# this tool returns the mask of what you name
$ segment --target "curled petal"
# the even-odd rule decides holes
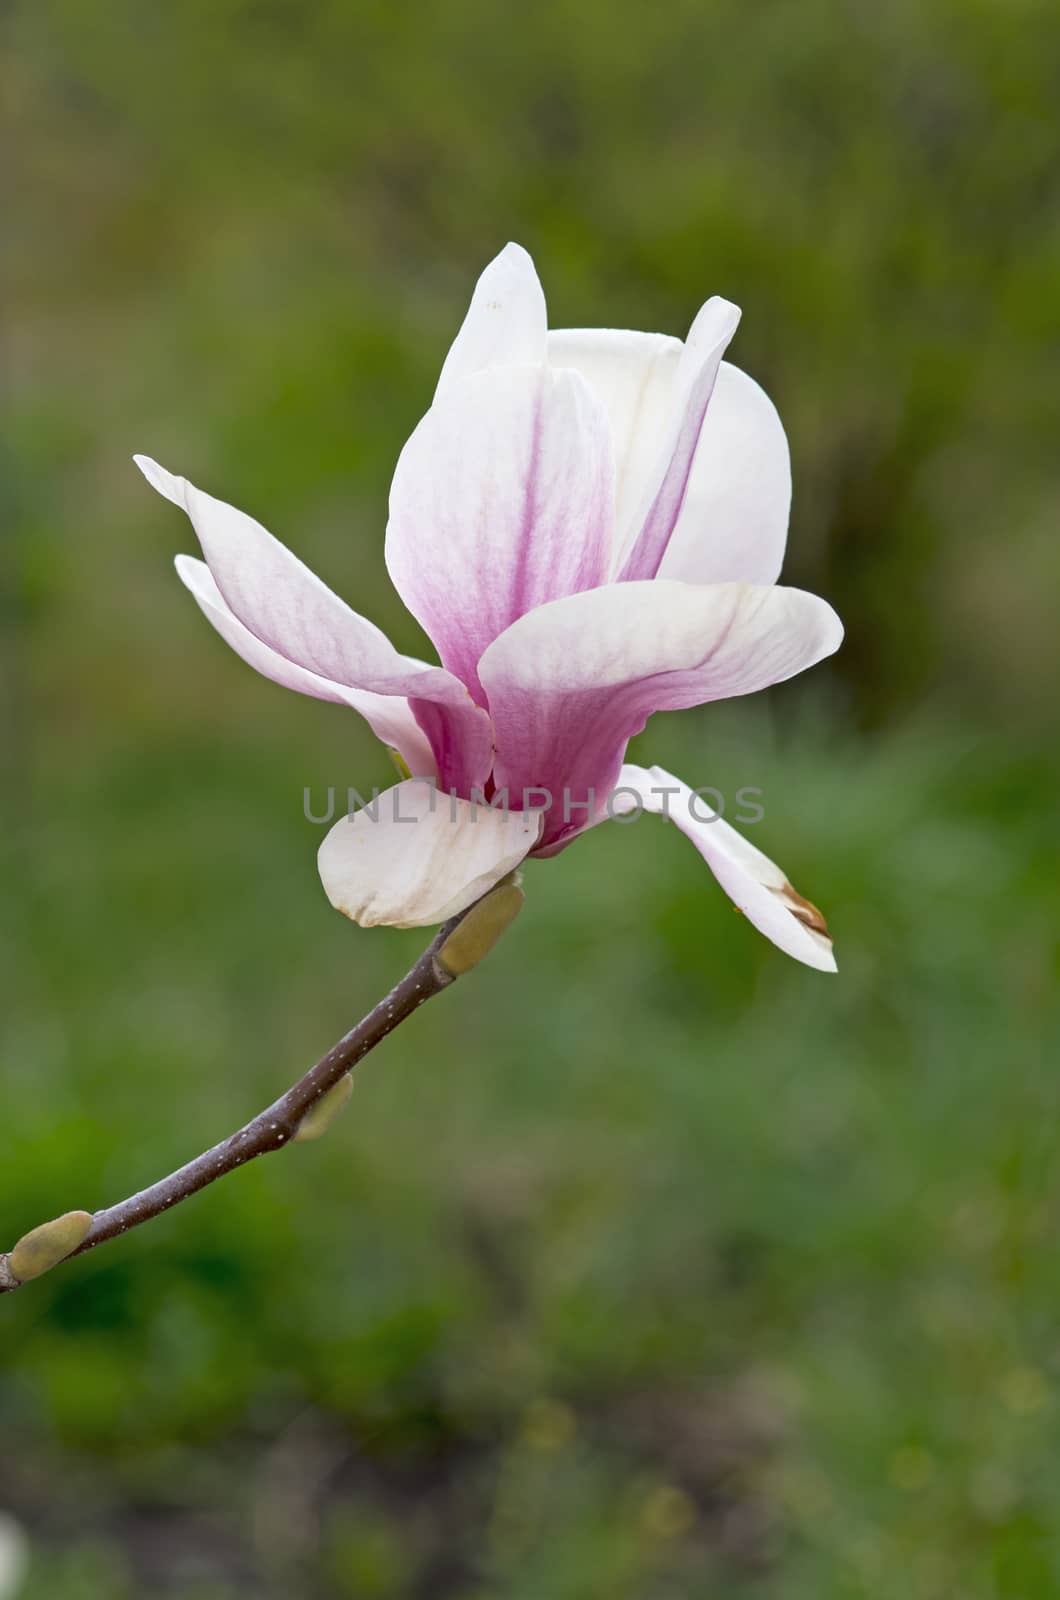
[[[657,482],[649,484],[647,500],[619,575],[623,581],[654,578],[657,574],[683,506],[702,429],[724,353],[739,323],[740,309],[718,296],[706,302],[695,320],[681,356],[675,380],[673,406],[668,433],[664,435]]]
[[[551,330],[548,337],[549,361],[554,367],[575,369],[584,377],[606,407],[613,440],[616,478],[615,529],[615,554],[627,548],[633,532],[633,520],[645,500],[653,474],[657,474],[660,452],[669,428],[676,379],[683,348],[681,341],[666,335],[611,329]]]
[[[625,765],[621,770],[613,804],[615,814],[635,810],[638,803],[647,811],[668,816],[692,842],[734,904],[760,932],[791,957],[820,971],[836,972],[832,943],[821,912],[795,890],[779,867],[732,828],[683,782],[660,768]]]
[[[412,775],[435,776],[436,766],[430,743],[405,699],[347,687],[333,682],[294,664],[258,639],[232,614],[204,562],[181,554],[175,561],[177,572],[212,625],[238,655],[263,676],[287,688],[326,701],[347,705],[364,717],[378,738],[400,754]]]
[[[418,675],[425,669],[400,655],[379,628],[354,611],[263,526],[238,509],[203,492],[188,481],[168,473],[147,458],[136,457],[137,464],[152,485],[188,513],[217,586],[234,615],[265,644],[294,663],[335,682],[370,687],[377,692],[406,693],[410,673]]]
[[[467,315],[444,363],[435,394],[435,402],[458,380],[491,367],[502,365],[540,365],[545,359],[547,316],[544,295],[529,253],[511,241],[485,269],[478,280]]]
[[[791,500],[791,471],[787,438],[775,407],[758,384],[738,368],[722,361],[700,433],[682,505],[659,566],[658,576],[702,584],[738,581],[769,585],[777,580],[783,562]]]
[[[680,510],[660,562],[658,576],[698,583],[741,581],[763,584],[775,583],[782,566],[791,500],[790,458],[786,436],[775,407],[760,386],[740,369],[722,360],[702,422]],[[616,469],[615,574],[629,551],[653,483],[658,483],[661,456],[672,431],[683,345],[680,340],[659,334],[594,329],[549,331],[549,360],[554,366],[574,368],[584,376],[606,405],[614,442]]]
[[[409,927],[437,924],[465,909],[520,863],[536,842],[541,818],[530,812],[508,812],[448,796],[426,781],[410,779],[382,793],[372,804],[338,821],[325,838],[317,856],[322,883],[332,906],[364,927],[383,925]]]
[[[410,699],[414,715],[431,742],[441,783],[465,791],[484,781],[489,772],[492,748],[489,722],[457,678],[442,668],[432,667],[400,654],[376,626],[352,610],[288,549],[255,520],[140,455],[136,463],[156,490],[188,512],[216,587],[233,617],[269,650],[295,666],[332,683],[381,695]],[[432,706],[428,719],[418,708]]]

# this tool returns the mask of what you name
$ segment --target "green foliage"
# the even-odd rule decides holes
[[[484,965],[406,1024],[359,1071],[349,1109],[324,1140],[253,1165],[167,1218],[0,1301],[0,1498],[33,1540],[29,1600],[122,1600],[143,1594],[255,1600],[715,1600],[1050,1600],[1060,1588],[1057,1347],[1058,894],[1055,867],[1055,349],[1059,322],[1055,22],[1035,0],[917,6],[547,3],[531,13],[464,0],[431,12],[377,4],[44,2],[15,9],[5,76],[23,163],[6,284],[11,392],[0,461],[0,693],[5,721],[0,935],[3,1243],[67,1209],[93,1208],[152,1180],[264,1105],[386,989],[424,942],[414,934],[354,930],[319,892],[302,790],[391,783],[389,760],[349,716],[257,680],[210,634],[168,567],[191,533],[128,464],[140,448],[257,513],[407,649],[423,643],[386,584],[381,547],[389,473],[429,391],[475,272],[509,234],[535,250],[557,321],[682,329],[711,290],[745,305],[736,358],[771,388],[791,434],[797,495],[789,576],[837,601],[850,632],[838,661],[768,699],[657,722],[640,749],[694,782],[762,788],[766,819],[749,832],[829,915],[842,967],[836,981],[793,967],[744,926],[676,831],[649,819],[604,829],[526,874],[527,908]]]

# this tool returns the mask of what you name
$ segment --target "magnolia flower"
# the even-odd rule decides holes
[[[777,867],[666,773],[623,764],[628,743],[652,713],[747,694],[787,679],[836,650],[843,632],[824,600],[778,584],[791,497],[789,455],[778,413],[757,383],[721,359],[738,323],[739,310],[720,297],[707,300],[684,342],[658,334],[608,330],[548,331],[544,296],[529,255],[511,243],[484,271],[440,375],[432,405],[401,452],[391,489],[385,560],[398,592],[436,646],[441,666],[402,655],[374,625],[345,604],[258,522],[138,456],[149,482],[190,516],[206,562],[178,556],[177,571],[216,630],[257,671],[295,691],[350,706],[401,759],[411,776],[331,829],[319,851],[320,873],[331,904],[363,925],[433,924],[466,907],[526,857],[551,857],[596,823],[636,807],[671,815],[747,919],[790,955],[823,971],[835,968],[824,921]]]

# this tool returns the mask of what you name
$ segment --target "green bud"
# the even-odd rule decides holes
[[[525,897],[519,881],[519,873],[511,875],[474,906],[437,953],[437,959],[450,977],[459,977],[473,968],[487,955],[521,910]]]
[[[353,1089],[352,1077],[347,1073],[311,1107],[302,1120],[294,1136],[294,1142],[313,1142],[325,1134],[349,1102]]]
[[[42,1275],[68,1257],[87,1237],[93,1222],[92,1215],[84,1211],[72,1211],[39,1226],[28,1233],[14,1246],[8,1257],[9,1270],[19,1282],[27,1282]]]

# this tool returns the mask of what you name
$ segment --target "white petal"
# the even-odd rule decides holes
[[[404,697],[381,695],[340,685],[300,667],[277,653],[251,633],[231,612],[204,562],[182,554],[175,559],[177,572],[214,628],[238,655],[264,677],[298,693],[349,706],[363,716],[378,738],[398,752],[414,776],[434,776],[436,768],[431,747]]]
[[[648,769],[628,764],[621,769],[613,804],[615,814],[632,811],[636,805],[628,791],[635,791],[645,811],[668,816],[692,842],[734,904],[760,932],[791,957],[820,971],[836,972],[832,943],[819,910],[795,891],[780,868],[733,829],[683,782],[659,767]]]
[[[433,639],[443,661],[480,698],[476,668],[484,648],[519,616],[550,600],[603,583],[610,554],[613,484],[611,441],[604,407],[578,373],[526,366],[497,368],[451,384],[423,419],[404,448],[393,479],[386,544],[387,565],[399,594]]]
[[[411,778],[382,793],[374,803],[337,822],[323,841],[317,858],[320,876],[331,905],[362,926],[388,925],[402,927],[434,925],[466,908],[521,862],[537,840],[540,819],[531,812],[509,812],[450,797],[427,782]]]
[[[520,245],[509,243],[480,275],[464,322],[448,353],[436,389],[435,400],[442,396],[453,382],[497,365],[539,365],[545,361],[547,317],[544,295],[531,257]]]
[[[548,694],[621,687],[629,683],[678,676],[666,693],[667,709],[694,704],[750,693],[787,679],[834,652],[843,639],[842,623],[824,599],[792,587],[741,584],[691,585],[666,579],[606,585],[544,605],[517,620],[491,645],[479,666],[488,688],[502,678]]]
[[[132,458],[148,482],[165,498],[185,511],[185,488],[186,480],[172,474],[152,459],[142,454],[137,454]]]
[[[757,383],[738,368],[722,362],[700,434],[681,510],[659,568],[659,576],[698,583],[744,581],[759,584],[774,583],[782,567],[791,501],[790,456],[785,432],[773,403]]]
[[[613,439],[616,475],[616,549],[623,549],[628,542],[633,518],[644,499],[664,441],[671,412],[675,384],[683,348],[681,341],[667,335],[608,329],[551,330],[548,336],[549,361],[554,367],[577,369],[599,396],[607,409]]]

